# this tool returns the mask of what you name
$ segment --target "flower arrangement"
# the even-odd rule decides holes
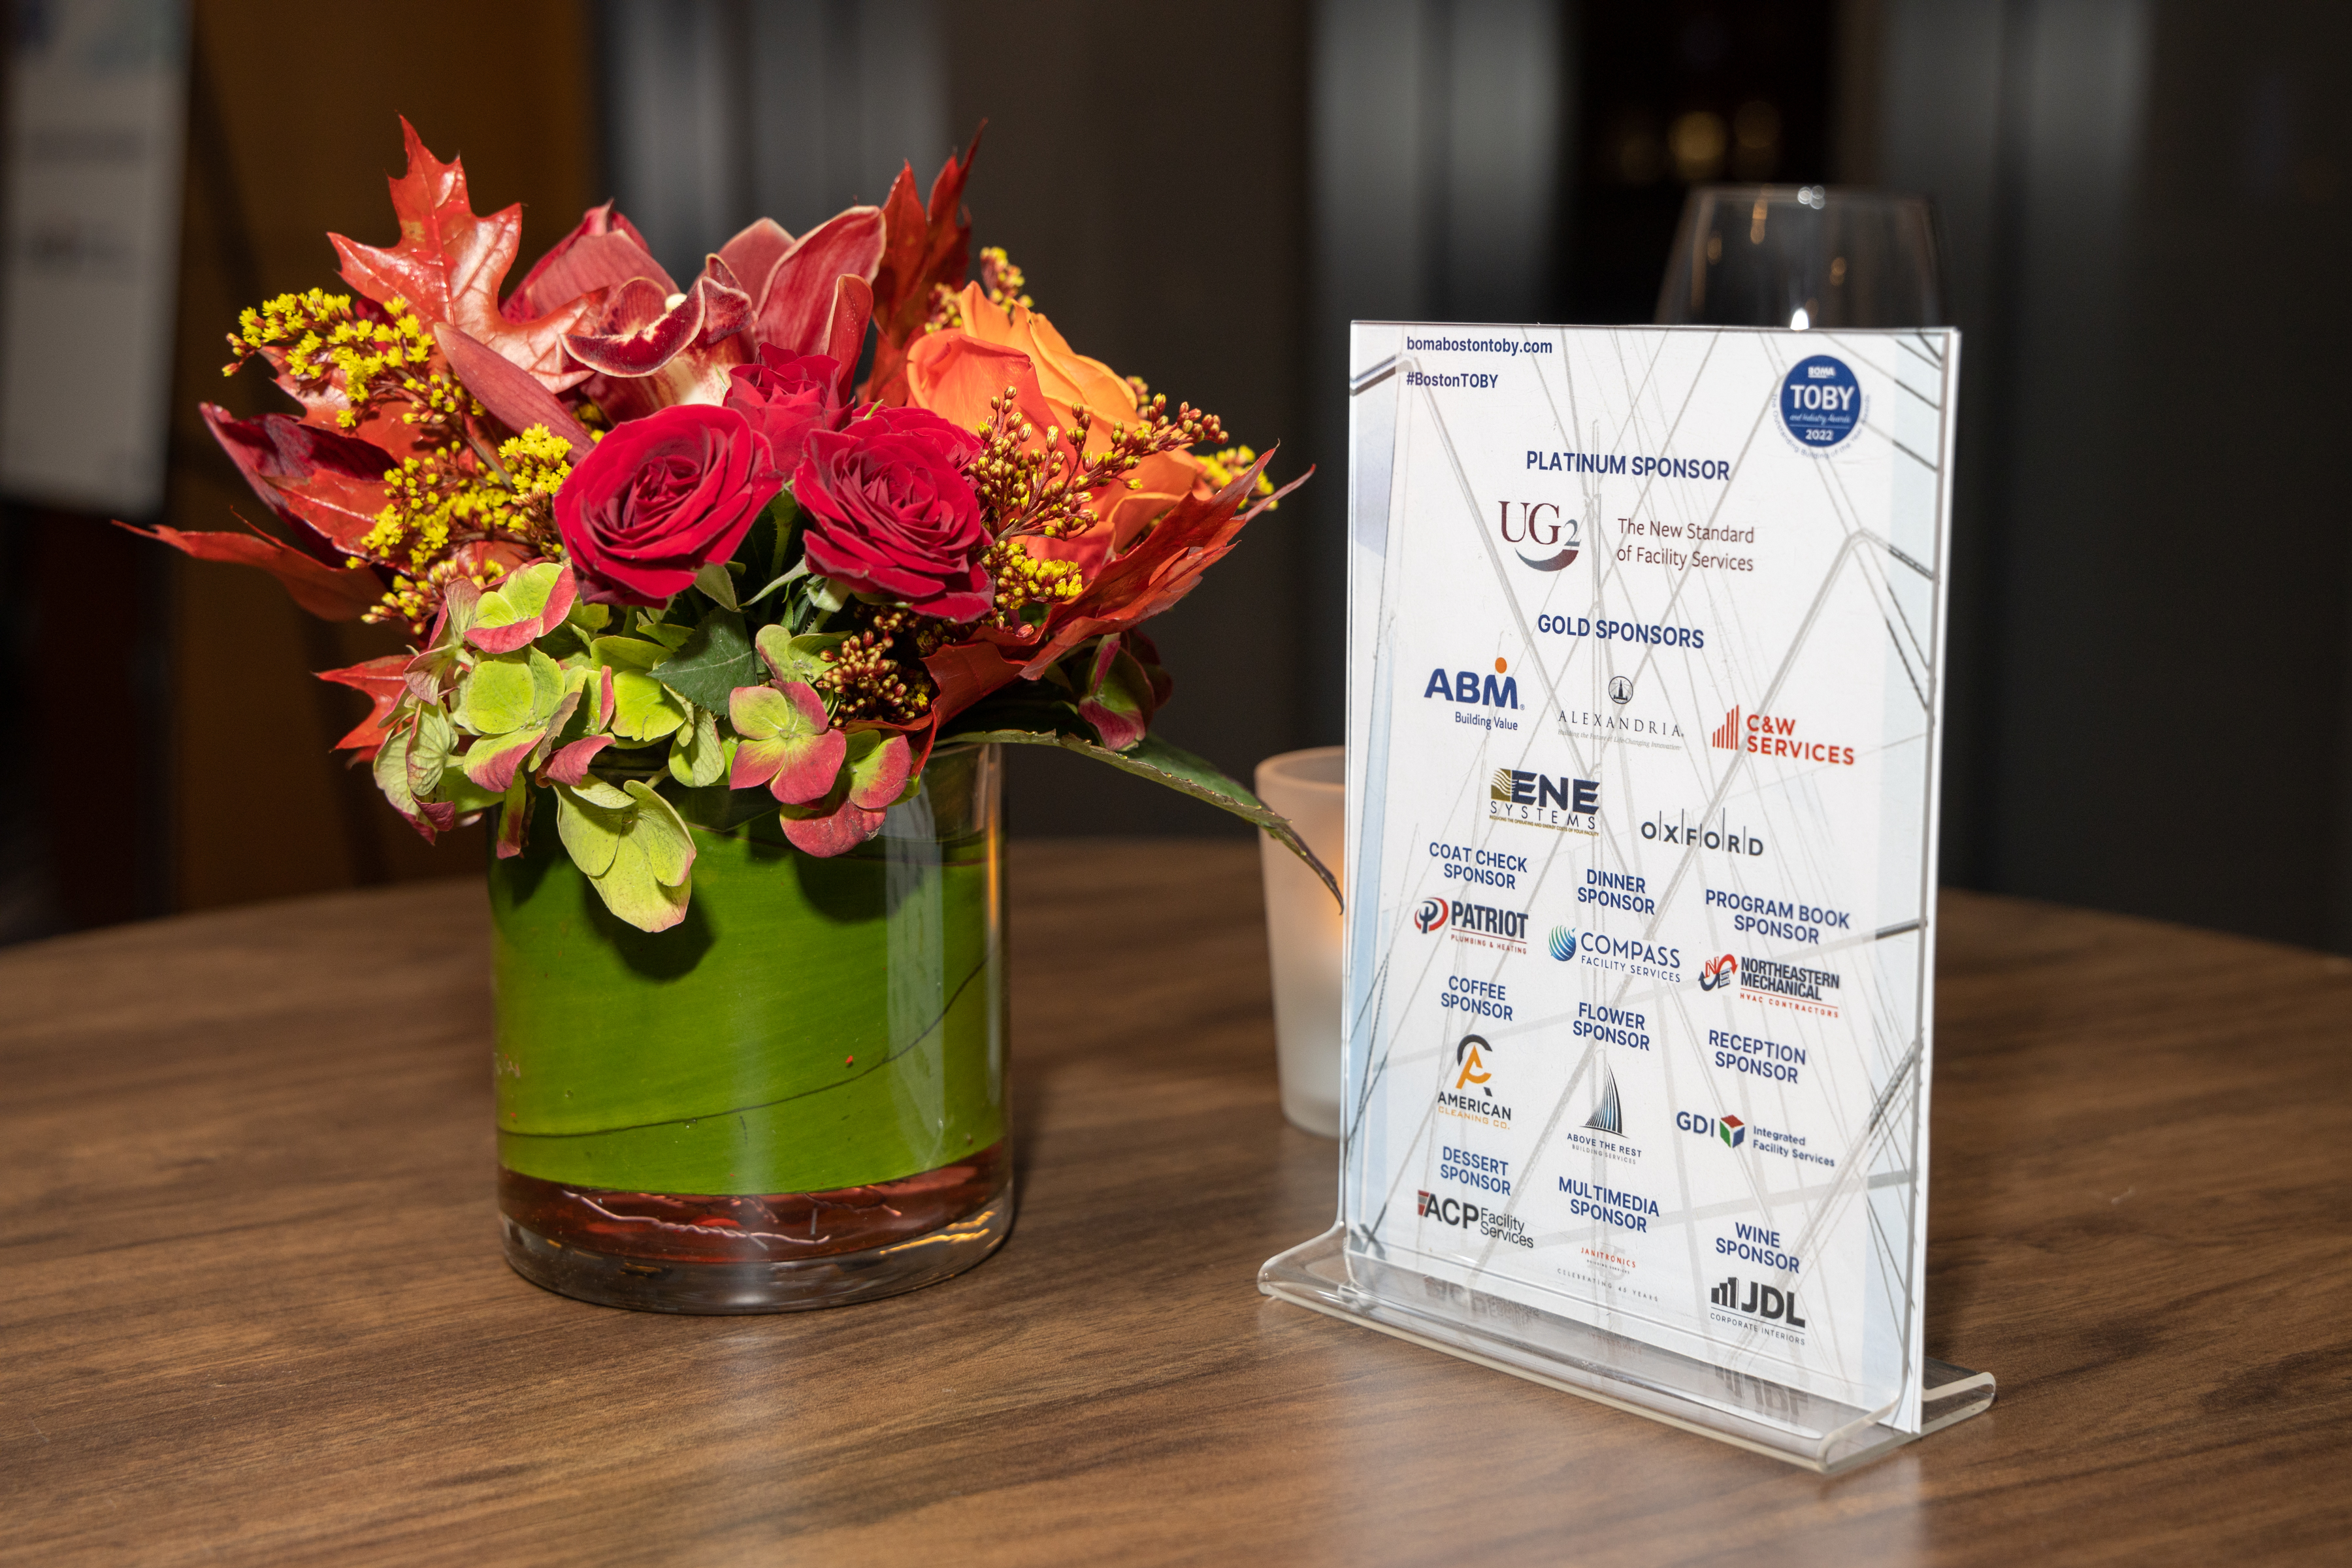
[[[340,742],[426,839],[490,812],[501,857],[549,825],[616,917],[650,932],[684,918],[696,852],[690,824],[726,832],[771,812],[801,851],[835,857],[871,837],[943,742],[1055,743],[1235,810],[1307,855],[1289,826],[1229,778],[1150,732],[1172,686],[1140,624],[1179,600],[1277,497],[1262,456],[1229,442],[1218,420],[1075,352],[1034,305],[1004,254],[987,250],[968,283],[970,225],[961,199],[975,147],[947,160],[924,202],[903,168],[883,207],[856,206],[796,237],[765,218],[734,237],[681,289],[611,203],[593,209],[501,299],[520,244],[520,207],[475,216],[460,163],[437,161],[404,120],[408,167],[389,184],[401,239],[384,249],[331,236],[350,295],[310,289],[243,313],[227,374],[259,359],[300,413],[203,416],[284,533],[151,531],[190,555],[265,568],[313,614],[404,626],[412,649],[320,675],[371,696],[374,710]]]

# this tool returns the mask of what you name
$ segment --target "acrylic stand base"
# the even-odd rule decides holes
[[[854,1198],[856,1205],[837,1201],[822,1206],[849,1213],[831,1216],[855,1241],[862,1228],[873,1244],[794,1257],[767,1257],[752,1237],[714,1248],[699,1235],[681,1235],[666,1247],[650,1239],[628,1254],[593,1244],[603,1236],[551,1235],[552,1225],[516,1217],[553,1209],[518,1204],[509,1189],[501,1219],[505,1258],[516,1273],[546,1289],[597,1304],[642,1310],[702,1315],[775,1313],[850,1304],[892,1296],[938,1282],[981,1263],[1001,1245],[1012,1228],[1014,1202],[1010,1158],[1001,1143],[973,1162],[898,1183],[800,1197],[801,1207],[818,1207],[811,1200]],[[769,1211],[783,1205],[777,1200],[750,1200]],[[701,1228],[667,1224],[665,1232],[691,1232]],[[712,1205],[728,1200],[679,1200]]]
[[[1994,1377],[1929,1359],[1926,1363],[1923,1432],[1907,1434],[1879,1423],[1875,1414],[1713,1365],[1483,1293],[1444,1285],[1415,1271],[1344,1253],[1344,1228],[1339,1226],[1274,1258],[1261,1268],[1258,1287],[1265,1295],[1574,1394],[1829,1475],[1847,1470],[1990,1407],[1995,1394]]]

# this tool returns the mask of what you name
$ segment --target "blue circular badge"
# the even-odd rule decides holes
[[[1780,392],[1780,415],[1790,437],[1808,450],[1825,451],[1840,446],[1859,427],[1863,415],[1863,401],[1858,383],[1849,365],[1834,356],[1821,353],[1801,361],[1789,371]]]

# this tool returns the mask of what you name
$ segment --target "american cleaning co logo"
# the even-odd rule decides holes
[[[1796,720],[1743,711],[1736,706],[1709,735],[1712,748],[1834,765],[1854,766],[1855,755],[1853,747],[1799,736]]]
[[[1600,782],[1499,767],[1490,780],[1489,820],[1509,822],[1597,837]]]
[[[1436,1097],[1438,1114],[1507,1131],[1511,1123],[1511,1109],[1496,1097],[1493,1085],[1495,1047],[1484,1037],[1474,1034],[1463,1037],[1456,1046],[1448,1079],[1452,1088],[1441,1089]]]

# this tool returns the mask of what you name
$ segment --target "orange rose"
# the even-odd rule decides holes
[[[1092,417],[1087,452],[1097,455],[1109,445],[1112,425],[1135,426],[1139,413],[1132,386],[1099,361],[1076,353],[1045,316],[1015,304],[1009,316],[974,284],[968,286],[961,300],[964,326],[929,333],[909,347],[907,374],[909,401],[969,429],[985,425],[989,402],[1009,386],[1016,387],[1022,410],[1042,437],[1046,426],[1073,431],[1075,409],[1084,406]],[[1090,575],[1105,555],[1124,550],[1149,522],[1207,482],[1201,463],[1186,453],[1170,452],[1148,458],[1127,476],[1137,486],[1105,485],[1090,498],[1100,522],[1082,537],[1033,546],[1040,556],[1077,560]]]

